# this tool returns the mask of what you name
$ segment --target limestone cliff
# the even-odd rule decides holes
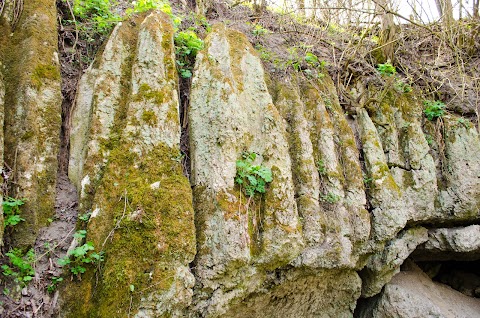
[[[214,24],[196,58],[191,85],[179,84],[172,19],[169,15],[155,10],[140,14],[118,24],[79,82],[71,119],[69,177],[79,192],[79,225],[87,230],[73,240],[70,251],[87,241],[105,258],[98,266],[87,265],[83,275],[65,274],[65,282],[61,287],[59,317],[353,317],[386,317],[396,305],[406,318],[411,312],[404,310],[404,297],[414,297],[435,285],[412,264],[407,272],[399,273],[407,258],[422,261],[480,260],[480,151],[480,139],[475,125],[452,111],[432,121],[424,118],[422,91],[404,91],[359,79],[349,93],[359,102],[347,110],[339,97],[341,92],[328,72],[279,72],[266,67],[245,34],[222,23]],[[11,189],[29,201],[23,215],[28,221],[11,237],[16,244],[32,246],[39,228],[44,226],[53,204],[60,121],[60,83],[53,36],[39,41],[38,27],[55,28],[51,1],[35,1],[29,3],[20,19],[15,23],[7,16],[0,21],[13,36],[1,36],[0,123],[6,128],[0,132],[0,162],[12,167],[15,180]],[[267,168],[274,175],[262,194],[248,195],[236,180],[237,161],[255,152],[254,164]],[[188,139],[188,160],[184,160],[180,144],[182,132]],[[24,53],[20,59],[8,53],[13,50]],[[442,313],[431,296],[431,307]],[[469,309],[478,307],[478,300],[472,300]],[[416,279],[422,288],[410,288]]]
[[[480,159],[478,134],[473,125],[462,125],[454,115],[444,116],[442,137],[429,146],[424,133],[421,104],[416,93],[378,92],[385,97],[377,104],[368,103],[359,108],[354,116],[346,115],[340,104],[332,81],[326,74],[316,79],[294,76],[280,78],[266,74],[256,53],[244,35],[218,23],[205,40],[205,47],[197,57],[190,95],[189,122],[192,195],[186,190],[185,204],[192,198],[195,215],[196,241],[193,235],[186,236],[185,247],[196,242],[197,250],[192,266],[196,285],[181,283],[193,297],[184,299],[182,312],[165,305],[165,311],[146,310],[144,304],[157,301],[157,308],[171,302],[178,303],[179,294],[169,291],[168,283],[156,299],[142,294],[137,317],[151,317],[168,313],[174,316],[217,317],[274,316],[279,310],[284,317],[350,317],[361,292],[365,296],[375,295],[390,280],[413,250],[427,240],[427,228],[408,225],[420,222],[478,221]],[[138,268],[138,264],[123,253],[122,224],[134,215],[146,213],[148,205],[160,216],[158,208],[180,189],[166,188],[161,197],[138,203],[128,187],[154,187],[157,183],[135,178],[148,171],[148,149],[154,149],[151,159],[168,166],[169,157],[157,152],[177,147],[179,129],[176,75],[159,76],[175,63],[165,52],[171,47],[162,42],[147,42],[144,34],[171,32],[166,24],[149,24],[150,20],[167,19],[153,13],[143,21],[136,21],[137,28],[125,24],[116,28],[103,52],[81,80],[72,129],[70,175],[80,189],[83,209],[94,211],[88,234],[98,244],[105,242],[107,259],[100,289],[108,288],[121,267],[128,274],[129,263]],[[274,179],[263,196],[249,199],[235,183],[236,162],[245,152],[258,154],[256,161],[272,170]],[[192,216],[187,214],[180,223],[171,223],[169,231],[185,233]],[[163,245],[180,247],[174,237],[164,234],[151,237]],[[121,278],[125,291],[115,304],[128,304],[127,285],[134,281],[132,277]],[[178,263],[175,258],[166,258],[169,250],[162,250],[159,255],[164,261],[165,270]],[[138,207],[133,212],[114,202],[123,200]],[[95,301],[100,307],[107,306],[108,293]],[[138,235],[148,235],[148,229],[137,228]],[[127,181],[122,171],[130,173]],[[166,182],[159,180],[159,190]],[[191,275],[185,266],[184,274]]]

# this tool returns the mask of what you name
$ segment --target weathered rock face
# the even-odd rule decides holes
[[[445,117],[443,133],[438,133],[441,120],[436,125],[427,123],[427,134],[423,133],[422,106],[415,94],[401,94],[389,90],[378,92],[380,102],[374,104],[366,103],[350,123],[340,106],[332,81],[326,76],[320,79],[277,78],[267,79],[268,93],[265,88],[263,71],[245,40],[233,31],[217,26],[207,39],[205,52],[199,55],[193,80],[189,118],[192,166],[198,247],[194,272],[197,278],[194,310],[205,316],[234,316],[236,312],[247,312],[253,317],[262,315],[258,308],[274,306],[274,290],[296,289],[294,282],[268,279],[272,270],[289,277],[295,273],[311,273],[307,269],[345,269],[354,271],[366,266],[361,273],[363,296],[374,296],[399,271],[400,266],[415,248],[427,240],[427,228],[409,227],[411,223],[478,221],[480,158],[476,149],[480,144],[476,130],[453,115]],[[278,185],[274,182],[264,198],[266,205],[259,208],[259,216],[249,213],[240,189],[234,185],[235,161],[241,158],[242,151],[255,152],[261,155],[264,164],[274,170],[274,179],[280,178],[284,188],[293,192],[295,211],[286,219],[298,225],[275,244],[279,247],[289,238],[291,254],[280,254],[266,244],[273,242],[270,229],[282,233],[281,218],[269,218],[270,192],[276,193]],[[349,307],[344,304],[343,309],[336,311],[336,315],[348,315]],[[429,128],[437,132],[435,140],[428,134]],[[276,259],[266,267],[263,263],[265,259]],[[238,303],[247,296],[249,305]],[[266,124],[268,118],[274,118],[274,124]],[[292,300],[300,309],[302,301]],[[350,291],[356,288],[352,278]],[[275,162],[278,154],[282,159],[280,163]],[[281,200],[293,198],[290,193]],[[460,180],[462,173],[466,179]]]
[[[474,126],[454,115],[449,115],[434,123],[424,123],[420,98],[414,93],[401,94],[388,88],[374,93],[376,102],[362,101],[354,116],[346,114],[340,105],[334,84],[327,74],[312,79],[299,74],[281,77],[265,73],[260,60],[245,36],[220,24],[215,25],[205,40],[205,49],[198,54],[192,82],[188,113],[191,168],[191,185],[183,175],[179,161],[180,127],[178,117],[178,89],[171,24],[167,16],[155,12],[116,27],[103,51],[81,79],[72,123],[69,175],[80,191],[82,212],[92,211],[87,238],[107,254],[97,285],[91,272],[80,282],[69,284],[63,302],[66,316],[83,317],[89,313],[97,317],[136,315],[140,317],[272,317],[281,312],[282,317],[352,317],[358,297],[378,294],[417,247],[427,253],[439,231],[426,229],[433,224],[445,227],[476,222],[480,219],[480,140]],[[236,163],[246,153],[257,153],[256,162],[272,170],[273,177],[264,194],[248,197],[234,180],[237,172]],[[443,252],[461,247],[442,243],[438,248]],[[476,253],[478,248],[473,241],[467,253]],[[464,228],[451,236],[460,237]],[[139,292],[129,292],[130,284]]]
[[[363,304],[358,311],[357,317],[361,318],[402,317],[406,318],[417,317],[440,317],[457,318],[478,317],[480,312],[480,299],[475,299],[464,295],[442,284],[432,282],[429,277],[416,267],[412,267],[409,271],[403,271],[394,276],[391,282],[386,285],[382,293],[368,302]]]
[[[241,33],[227,29],[222,25],[217,25],[205,41],[205,51],[198,55],[192,87],[189,116],[192,169],[192,182],[194,189],[194,205],[196,213],[197,239],[197,254],[195,262],[195,272],[201,283],[197,297],[206,301],[203,305],[201,300],[199,306],[212,313],[225,311],[229,302],[256,290],[265,278],[266,270],[271,270],[287,264],[299,254],[302,243],[290,163],[284,124],[268,93],[261,64],[252,47]],[[276,176],[263,202],[253,202],[233,185],[236,172],[235,161],[242,158],[242,152],[254,152],[258,154],[266,167],[271,168]],[[219,300],[214,303],[207,300],[212,296]],[[242,286],[235,287],[242,280]]]
[[[7,2],[3,15],[0,19],[0,52],[4,82],[4,99],[5,111],[4,128],[5,162],[12,170],[10,195],[26,199],[26,203],[22,208],[22,217],[26,220],[18,225],[11,238],[13,245],[25,247],[33,244],[39,229],[47,224],[47,219],[53,215],[60,128],[61,122],[61,100],[60,75],[57,48],[56,6],[54,0],[25,1],[19,15],[14,14],[13,1]]]
[[[438,261],[453,260],[476,260],[480,259],[480,225],[473,225],[465,227],[449,228],[432,229],[428,231],[428,240],[417,249],[413,256],[418,261],[434,260]]]
[[[465,220],[472,222],[478,221],[480,217],[480,180],[479,176],[480,166],[480,142],[477,130],[471,123],[455,116],[446,116],[443,120],[445,132],[443,139],[437,142],[437,153],[445,160],[439,165],[445,182],[441,185],[438,200],[443,218]]]
[[[264,290],[249,297],[237,304],[233,303],[232,308],[223,316],[235,318],[252,317],[272,317],[293,318],[297,317],[308,318],[318,317],[327,318],[334,317],[345,318],[352,317],[352,313],[355,307],[356,300],[360,294],[360,286],[361,282],[357,274],[353,271],[323,270],[309,270],[301,269],[289,271],[275,277],[269,277],[266,282],[274,284],[265,284]]]
[[[96,248],[105,252],[104,270],[100,274],[98,286],[91,275],[80,282],[72,282],[67,288],[63,300],[65,311],[63,316],[72,317],[123,317],[131,314],[137,317],[183,317],[185,308],[190,304],[194,279],[188,266],[195,254],[195,237],[191,190],[187,179],[182,173],[179,148],[180,134],[178,108],[178,80],[175,65],[173,27],[168,15],[158,12],[153,12],[145,16],[138,16],[133,23],[125,23],[116,27],[102,54],[84,76],[80,85],[72,126],[70,173],[81,192],[82,208],[84,212],[93,211],[88,226],[87,240],[93,242]],[[136,292],[132,293],[129,286],[134,286]],[[79,294],[84,300],[78,302]]]
[[[0,127],[3,127],[4,121],[4,106],[5,88],[3,78],[3,65],[0,59]],[[0,248],[3,244],[3,239],[4,227],[3,225],[4,221],[2,204],[3,200],[3,192],[0,192]],[[4,151],[3,147],[4,143],[4,138],[3,129],[0,129],[0,172],[3,172],[3,163]],[[3,173],[0,173],[0,183],[4,184],[3,183]]]
[[[365,267],[361,272],[361,276],[363,280],[362,292],[362,296],[369,297],[377,294],[381,291],[382,287],[392,279],[392,277],[400,271],[400,267],[407,258],[415,249],[418,245],[424,242],[428,239],[427,233],[427,229],[421,227],[416,228],[411,228],[400,233],[398,237],[387,244],[382,252],[379,252],[371,257]]]
[[[279,81],[271,85],[270,90],[275,97],[275,103],[279,108],[284,120],[287,124],[287,132],[289,136],[289,151],[292,158],[292,167],[296,191],[295,195],[299,209],[306,248],[294,262],[296,266],[309,266],[317,268],[337,268],[344,267],[353,268],[360,266],[359,255],[364,252],[366,242],[370,232],[369,214],[365,208],[366,202],[361,167],[358,159],[359,155],[353,132],[348,123],[339,104],[332,81],[328,77],[318,81],[299,82]]]

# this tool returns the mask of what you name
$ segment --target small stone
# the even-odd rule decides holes
[[[156,190],[160,188],[160,181],[156,181],[158,182],[155,182],[151,184],[150,183],[150,187],[152,190]]]

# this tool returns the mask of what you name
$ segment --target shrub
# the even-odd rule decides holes
[[[110,30],[113,24],[121,20],[121,17],[112,11],[112,5],[110,0],[74,0],[73,12],[76,18],[83,22],[89,22],[81,26],[86,29],[91,29],[92,32],[106,33]]]

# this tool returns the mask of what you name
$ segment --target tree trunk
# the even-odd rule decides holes
[[[382,48],[382,52],[385,59],[386,60],[394,61],[394,53],[395,45],[394,41],[396,30],[394,22],[394,16],[388,11],[392,8],[390,0],[374,0],[376,11],[380,16],[381,22],[381,32],[379,42],[379,44]]]
[[[301,15],[305,16],[305,0],[296,0],[298,13]]]
[[[441,20],[445,25],[450,26],[454,20],[453,15],[453,8],[451,0],[435,0],[435,1],[440,17]]]

